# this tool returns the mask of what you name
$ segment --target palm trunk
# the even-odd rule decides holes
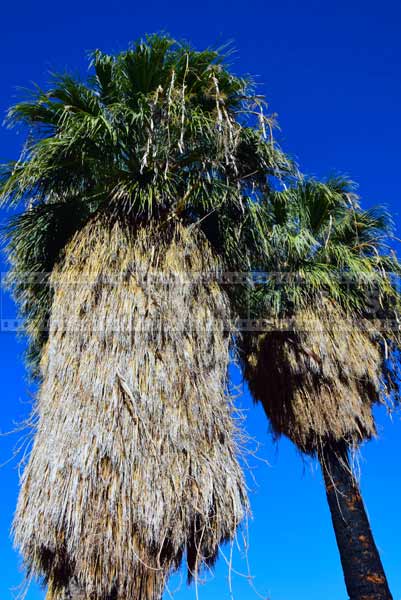
[[[393,600],[390,592],[383,566],[373,536],[358,485],[351,471],[346,444],[334,443],[324,445],[319,457],[325,482],[327,497],[343,569],[346,586],[350,600]]]

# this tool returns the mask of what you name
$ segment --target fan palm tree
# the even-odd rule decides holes
[[[248,293],[236,298],[242,312],[250,310],[251,330],[244,333],[240,347],[245,376],[254,399],[261,402],[276,435],[286,435],[303,452],[318,458],[322,467],[328,500],[350,600],[389,599],[391,595],[378,551],[375,544],[358,485],[350,465],[349,451],[375,435],[374,404],[390,404],[398,398],[398,350],[400,343],[398,320],[400,297],[392,274],[400,272],[400,265],[388,245],[391,234],[391,221],[383,209],[363,210],[348,179],[336,178],[324,183],[306,179],[288,190],[271,193],[260,214],[260,226],[268,232],[263,257],[255,266],[266,274],[258,275]]]
[[[23,207],[8,227],[8,246],[11,263],[10,280],[30,337],[29,362],[40,383],[36,412],[38,425],[31,454],[23,476],[14,526],[15,538],[30,573],[44,577],[52,599],[78,589],[83,597],[160,599],[170,571],[177,569],[186,555],[189,579],[196,578],[201,566],[214,564],[220,543],[231,538],[247,509],[245,484],[237,458],[239,432],[231,417],[232,407],[225,393],[230,339],[225,326],[231,315],[227,297],[216,280],[222,267],[232,269],[248,259],[239,252],[242,223],[254,221],[252,188],[268,192],[269,177],[289,168],[288,162],[264,133],[271,123],[259,109],[262,100],[249,94],[249,82],[230,74],[219,51],[197,52],[166,37],[154,36],[115,56],[94,51],[91,77],[86,83],[67,75],[55,76],[48,90],[36,89],[30,98],[9,109],[9,124],[28,126],[26,143],[19,161],[2,167],[0,194],[3,205]]]

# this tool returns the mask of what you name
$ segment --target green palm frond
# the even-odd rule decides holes
[[[270,314],[278,317],[291,314],[294,310],[309,307],[324,293],[348,312],[355,312],[360,316],[368,313],[372,293],[376,295],[378,302],[392,314],[396,305],[400,309],[400,296],[395,282],[400,273],[400,263],[391,248],[393,229],[391,217],[383,207],[377,207],[366,210],[362,209],[353,183],[345,178],[333,178],[324,183],[313,180],[306,180],[286,190],[269,194],[261,209],[261,216],[266,238],[264,253],[254,258],[254,268],[258,271],[265,271],[271,275],[263,286],[255,286],[252,310],[255,316]],[[285,278],[275,276],[285,274]]]
[[[274,119],[263,114],[263,100],[252,95],[251,80],[233,75],[227,67],[225,55],[215,50],[197,51],[166,36],[155,35],[136,43],[126,51],[113,56],[96,49],[90,56],[91,72],[86,82],[66,74],[53,74],[48,89],[34,88],[23,101],[10,108],[7,118],[9,127],[22,125],[28,129],[26,144],[18,162],[0,167],[0,202],[2,206],[25,207],[25,212],[11,224],[8,234],[14,281],[22,274],[43,267],[51,269],[68,240],[62,233],[64,215],[69,211],[69,232],[81,228],[97,209],[113,216],[128,216],[133,222],[178,220],[203,229],[216,252],[230,268],[250,262],[247,256],[257,252],[256,246],[263,243],[262,228],[252,235],[245,232],[253,218],[251,196],[269,192],[276,179],[292,174],[296,169],[280,150],[269,133],[274,125]],[[45,314],[49,303],[22,283],[14,286],[17,300],[22,306],[32,336],[35,311]],[[45,265],[36,264],[33,254],[26,249],[28,235],[42,245],[50,261]],[[59,239],[57,247],[49,244],[46,232],[51,230]],[[247,244],[238,243],[241,235],[247,236]]]

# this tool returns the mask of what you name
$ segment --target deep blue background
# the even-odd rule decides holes
[[[397,0],[376,2],[359,0],[254,2],[207,0],[197,3],[161,0],[136,1],[27,1],[1,3],[0,63],[0,115],[18,96],[17,86],[25,86],[32,81],[45,84],[47,71],[69,69],[86,74],[86,51],[97,47],[116,52],[146,32],[165,31],[190,41],[199,48],[233,39],[237,50],[232,68],[239,74],[250,73],[256,76],[260,92],[266,94],[272,111],[279,113],[281,145],[298,159],[304,172],[320,176],[336,171],[348,173],[358,182],[366,205],[387,203],[401,229],[398,204],[401,127],[400,101],[401,83],[401,5]],[[276,448],[267,435],[267,425],[260,408],[253,408],[247,395],[242,402],[248,410],[248,431],[264,444],[259,454],[271,464],[253,461],[257,487],[250,478],[253,519],[250,523],[249,566],[258,592],[275,600],[341,600],[346,594],[320,474],[315,465],[304,465],[292,446],[283,439]],[[391,422],[379,412],[380,439],[365,446],[362,452],[362,489],[395,600],[401,600],[401,568],[400,468],[401,427],[399,415]],[[13,334],[0,334],[2,410],[0,420],[3,433],[29,414],[30,393],[24,377],[22,358],[23,346]],[[17,493],[18,475],[15,461],[0,470],[0,600],[12,598],[12,589],[22,581],[17,558],[8,535]],[[226,566],[221,558],[212,582],[199,588],[199,599],[229,598]],[[15,132],[0,129],[0,162],[17,157],[22,139]],[[258,597],[245,578],[233,574],[233,594],[237,600],[250,600]],[[0,438],[0,461],[8,459],[19,436]],[[13,316],[13,306],[3,293],[2,318]],[[195,590],[183,587],[176,595],[178,600],[195,598]],[[33,585],[26,600],[40,600],[44,594]],[[246,562],[236,557],[237,570],[247,572]]]

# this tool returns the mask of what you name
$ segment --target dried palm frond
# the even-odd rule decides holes
[[[159,600],[169,574],[187,560],[189,579],[196,577],[202,566],[214,564],[220,543],[232,538],[248,507],[243,475],[237,459],[237,429],[230,400],[225,394],[230,341],[223,325],[229,317],[228,301],[215,280],[218,265],[203,234],[171,221],[163,226],[151,225],[134,230],[119,219],[111,224],[97,216],[72,238],[50,280],[54,289],[49,337],[41,362],[42,382],[38,400],[38,426],[32,452],[24,474],[14,525],[15,539],[31,572],[47,580],[53,598],[60,598],[72,580],[86,598]]]
[[[276,434],[285,434],[304,452],[315,453],[327,439],[339,441],[345,440],[350,446],[375,435],[375,424],[372,412],[373,404],[386,401],[385,386],[381,379],[383,355],[380,345],[380,334],[375,328],[375,323],[366,321],[352,322],[340,308],[333,303],[326,302],[311,308],[299,309],[284,329],[275,326],[259,335],[245,336],[244,372],[254,399],[261,402]]]

